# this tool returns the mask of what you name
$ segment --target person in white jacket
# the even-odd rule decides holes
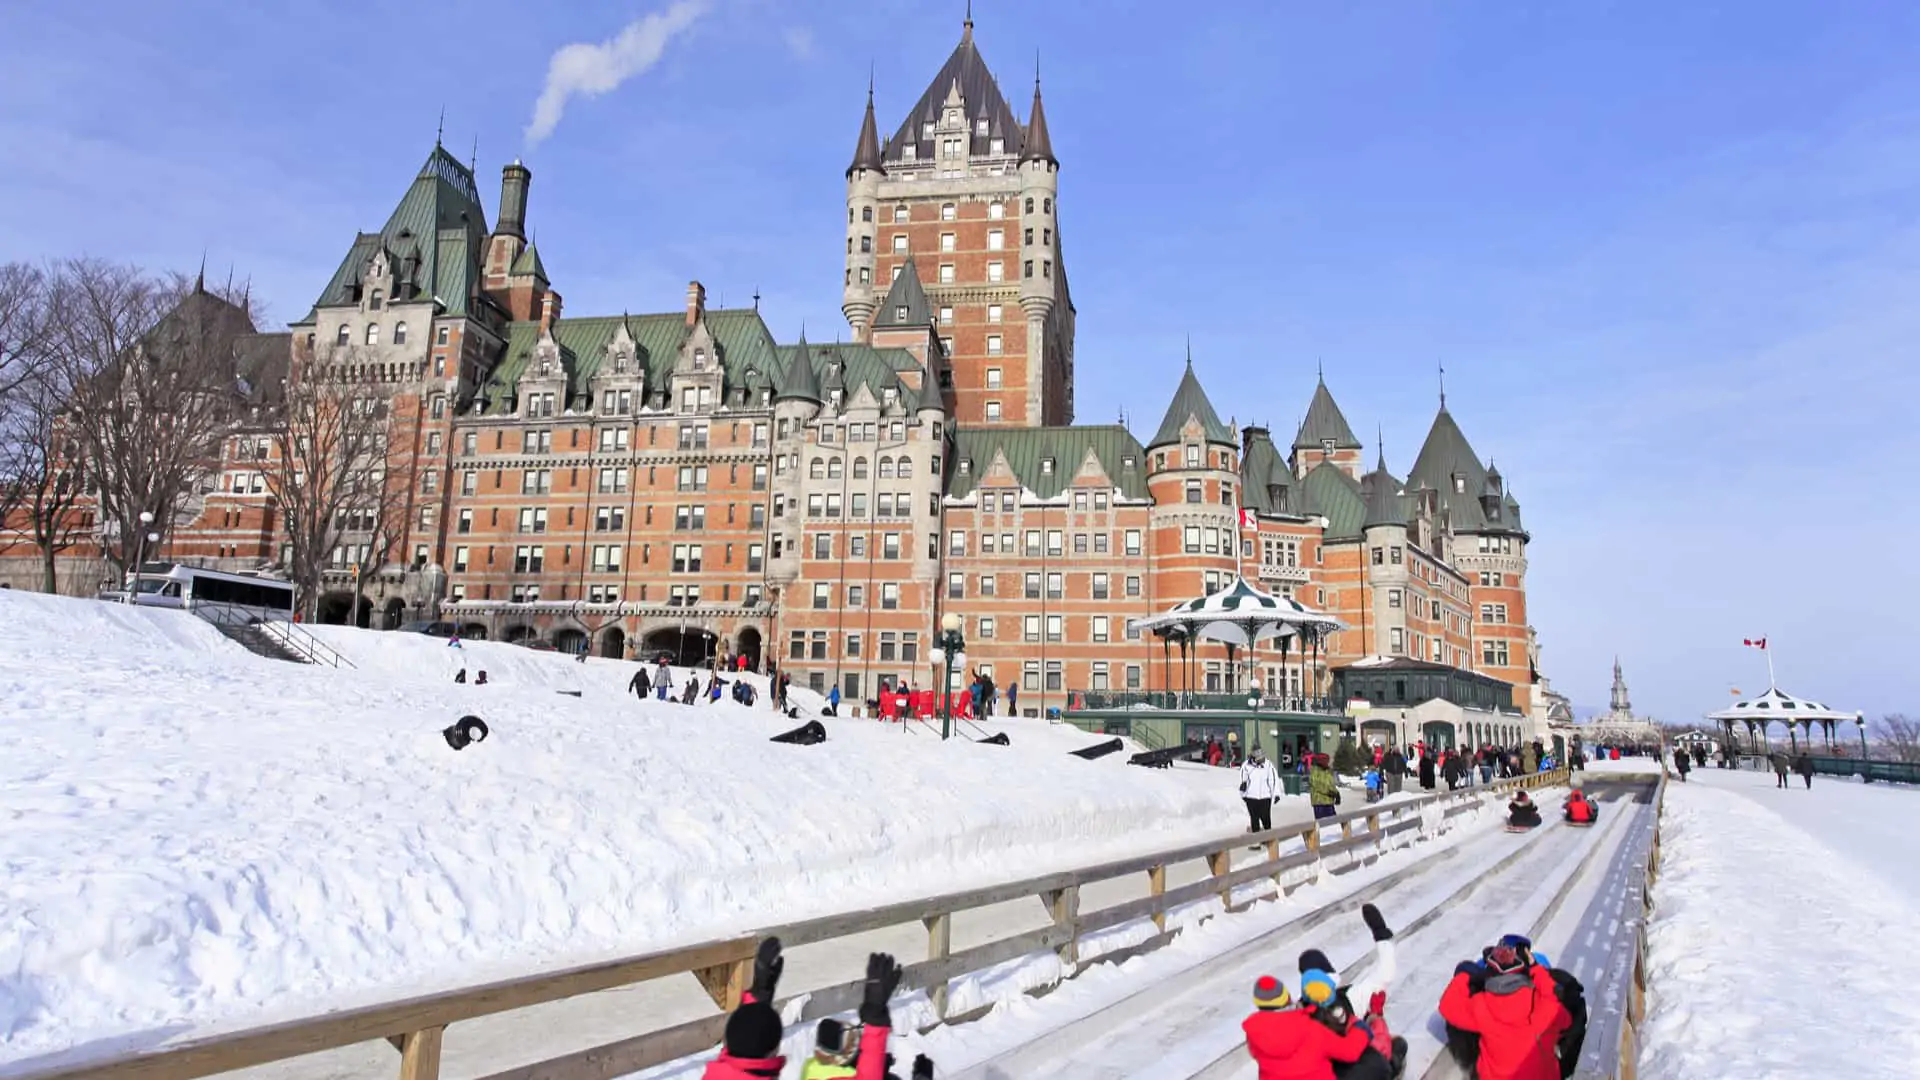
[[[1280,779],[1277,771],[1260,746],[1255,746],[1241,767],[1239,789],[1248,812],[1250,821],[1249,833],[1258,833],[1271,828],[1271,812],[1273,803],[1280,791]]]

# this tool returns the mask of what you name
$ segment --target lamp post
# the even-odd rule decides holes
[[[141,511],[138,516],[140,524],[139,534],[136,539],[136,555],[133,568],[135,583],[128,597],[129,602],[133,602],[133,593],[137,593],[138,587],[137,581],[140,570],[144,563],[144,553],[146,544],[151,540],[157,541],[157,535],[148,530],[156,518],[151,511]]]
[[[1870,771],[1866,766],[1869,755],[1868,746],[1864,736],[1864,711],[1857,711],[1855,719],[1861,746],[1862,776],[1867,783],[1871,781]]]
[[[945,699],[943,713],[942,736],[943,740],[951,736],[953,707],[952,698],[954,671],[965,646],[962,630],[963,620],[958,614],[950,612],[943,616],[941,623],[942,631],[937,640],[937,659],[943,666],[944,675],[943,688]]]

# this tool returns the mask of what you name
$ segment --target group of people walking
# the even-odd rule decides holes
[[[760,693],[753,684],[737,675],[746,670],[745,657],[739,657],[734,668],[724,667],[718,657],[710,664],[704,680],[699,670],[688,671],[675,692],[674,670],[665,655],[659,657],[651,675],[644,662],[629,681],[628,690],[641,700],[653,697],[662,702],[672,701],[690,706],[703,699],[712,705],[729,695],[736,703],[749,706],[756,704]],[[769,662],[767,678],[774,710],[786,711],[790,675],[779,671]],[[723,674],[730,670],[736,673],[736,678],[726,679]]]

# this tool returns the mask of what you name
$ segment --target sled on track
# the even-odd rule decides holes
[[[1578,828],[1591,828],[1597,823],[1593,821],[1586,821],[1582,822],[1578,821],[1566,820],[1565,822],[1568,826]]]
[[[1532,831],[1540,826],[1534,825],[1521,825],[1509,824],[1505,826],[1505,831],[1512,833],[1524,833]]]

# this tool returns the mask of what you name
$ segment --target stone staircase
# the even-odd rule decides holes
[[[216,622],[215,627],[221,634],[257,655],[287,662],[307,664],[315,661],[291,648],[280,638],[263,630],[257,625]]]

